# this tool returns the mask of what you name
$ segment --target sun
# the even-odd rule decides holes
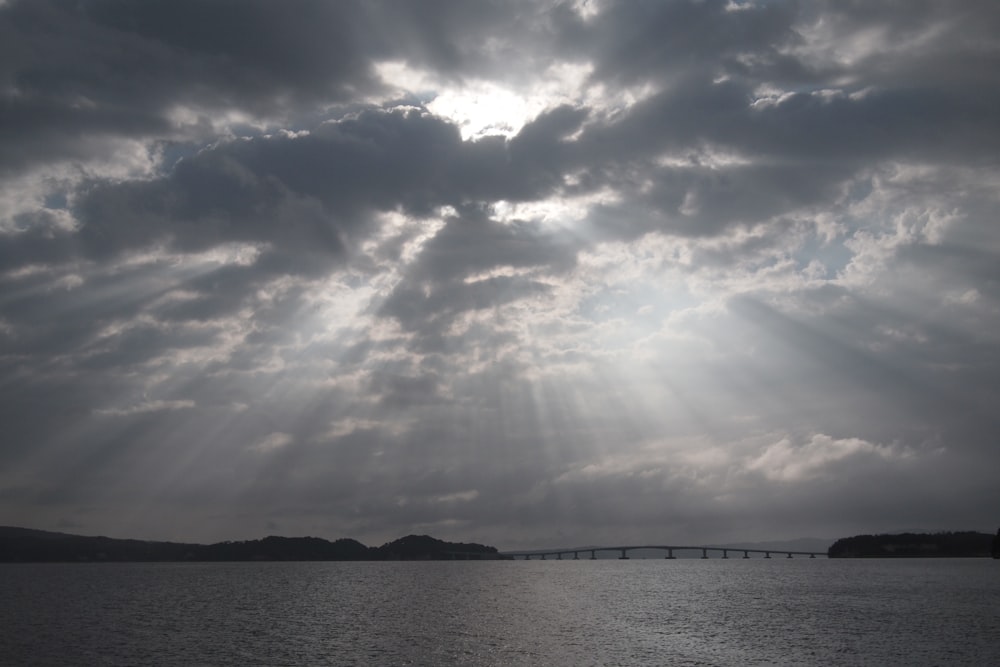
[[[592,69],[589,65],[560,64],[551,66],[540,72],[536,78],[524,81],[491,81],[482,79],[446,80],[427,72],[416,69],[403,62],[391,61],[378,64],[375,69],[380,78],[396,94],[403,92],[416,96],[430,112],[454,123],[460,130],[463,140],[474,140],[487,136],[513,137],[529,122],[545,110],[561,104],[578,102],[583,81]]]

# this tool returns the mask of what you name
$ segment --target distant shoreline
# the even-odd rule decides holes
[[[332,541],[315,537],[287,537],[271,536],[256,540],[230,541],[208,544],[152,541],[76,535],[16,527],[0,527],[0,562],[189,562],[322,561],[475,560],[511,560],[510,554],[499,552],[496,547],[473,543],[448,542],[425,535],[410,535],[376,547],[370,547],[350,538],[343,538]],[[838,539],[827,550],[828,558],[966,558],[997,557],[1000,536],[971,531],[955,532],[860,535]],[[732,551],[739,551],[738,547],[726,547]]]
[[[934,558],[938,557],[969,558],[990,557],[994,544],[995,535],[971,531],[955,532],[882,534],[876,535],[860,535],[839,539],[830,547],[828,554],[830,558]]]
[[[13,527],[0,527],[0,562],[197,562],[238,561],[382,561],[405,560],[497,560],[503,558],[495,547],[472,543],[450,543],[425,535],[410,535],[377,547],[369,547],[353,539],[345,538],[331,541],[315,537],[288,537],[270,536],[258,540],[221,542],[207,545],[187,543],[163,542],[83,536]]]

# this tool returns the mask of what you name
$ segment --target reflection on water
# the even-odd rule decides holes
[[[873,665],[1000,664],[1000,565],[989,559],[939,560],[735,560],[700,560],[291,563],[41,564],[0,565],[0,660],[3,664],[314,665],[320,664],[625,665],[869,664]]]

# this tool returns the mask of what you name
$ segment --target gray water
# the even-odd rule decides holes
[[[1000,563],[986,559],[924,560],[716,559],[712,560],[621,560],[377,563],[234,563],[0,564],[0,660],[5,665],[873,665],[1000,665]]]

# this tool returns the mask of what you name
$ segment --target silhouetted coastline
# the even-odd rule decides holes
[[[995,548],[996,538],[990,534],[970,531],[960,532],[916,533],[861,535],[839,539],[828,549],[828,557],[833,558],[877,558],[910,557],[990,557],[991,548]]]
[[[101,536],[83,536],[14,527],[0,527],[0,562],[154,562],[177,561],[375,561],[398,560],[493,560],[501,558],[495,547],[472,543],[452,543],[424,535],[410,535],[377,547],[369,547],[353,539],[345,538],[330,541],[315,537],[291,537],[269,536],[258,540],[221,542],[208,545],[109,538]]]
[[[156,562],[189,561],[197,562],[226,561],[388,561],[411,560],[495,560],[509,558],[498,553],[496,547],[473,543],[448,542],[425,535],[410,535],[376,547],[369,547],[354,539],[343,538],[332,541],[316,537],[292,537],[270,536],[261,539],[204,544],[121,539],[98,536],[85,536],[15,527],[0,527],[0,562]],[[995,535],[970,531],[956,532],[859,535],[838,539],[828,550],[829,558],[971,557],[1000,557],[1000,531]]]

